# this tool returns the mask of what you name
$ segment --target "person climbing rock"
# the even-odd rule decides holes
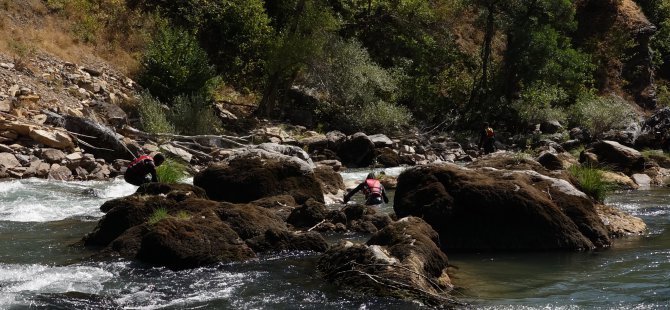
[[[365,205],[378,205],[384,203],[388,203],[388,199],[384,188],[380,181],[376,179],[374,173],[369,173],[364,181],[351,191],[345,195],[343,200],[345,204],[348,202],[353,195],[362,190],[365,196],[366,200]]]
[[[492,127],[490,127],[489,123],[485,122],[483,125],[483,129],[480,136],[479,143],[479,148],[484,148],[484,154],[488,154],[495,151],[495,133]]]
[[[138,186],[145,183],[154,182],[158,182],[156,168],[164,162],[165,158],[161,153],[156,153],[153,157],[144,155],[137,158],[128,165],[124,177],[125,181],[131,184]],[[147,177],[150,175],[150,179]]]

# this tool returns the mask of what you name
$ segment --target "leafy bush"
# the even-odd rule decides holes
[[[173,159],[167,158],[161,165],[156,168],[157,176],[159,182],[172,184],[177,183],[181,181],[186,178],[187,174],[185,165]]]
[[[514,101],[512,105],[513,109],[517,111],[520,120],[528,124],[535,124],[553,120],[563,122],[567,119],[565,111],[559,106],[568,100],[568,95],[564,90],[558,87],[541,84],[525,89],[521,94],[519,100]]]
[[[580,165],[573,165],[567,171],[577,180],[579,188],[588,195],[599,202],[603,202],[606,197],[612,190],[612,185],[603,179],[602,171],[598,169]]]
[[[373,62],[365,49],[356,40],[346,41],[335,39],[326,47],[324,55],[313,60],[311,64],[305,81],[308,86],[325,95],[324,104],[319,107],[319,114],[328,121],[335,123],[344,130],[354,130],[363,129],[358,126],[368,127],[379,125],[388,128],[391,121],[401,121],[400,125],[409,121],[407,110],[396,107],[392,104],[397,87],[395,81],[389,72]],[[382,109],[378,113],[384,113],[383,118],[389,118],[385,120],[373,120],[376,108]],[[364,118],[359,122],[358,117]]]
[[[589,97],[579,100],[576,104],[571,107],[570,114],[570,121],[572,126],[579,126],[587,129],[596,137],[610,130],[627,126],[636,119],[636,114],[632,107],[622,98],[613,96],[605,97]]]
[[[215,113],[209,100],[203,94],[196,94],[191,96],[183,95],[176,97],[172,104],[173,107],[171,112],[170,117],[178,132],[188,135],[209,134],[215,133],[221,129],[220,122]]]
[[[168,212],[166,208],[158,208],[154,210],[154,211],[150,216],[148,220],[148,224],[153,225],[164,219],[165,219],[169,217]]]
[[[363,106],[351,119],[357,128],[366,132],[373,133],[384,133],[389,134],[400,131],[404,127],[408,126],[412,119],[411,114],[407,108],[382,101],[381,101]]]
[[[203,91],[207,84],[215,76],[213,67],[209,64],[208,55],[198,44],[197,40],[192,34],[185,30],[167,27],[159,32],[154,41],[149,45],[142,58],[142,69],[137,81],[163,102],[170,102],[179,95],[197,93]]]
[[[145,91],[141,96],[137,108],[140,119],[141,126],[144,131],[152,133],[173,133],[175,130],[173,125],[168,121],[165,110],[160,102]]]

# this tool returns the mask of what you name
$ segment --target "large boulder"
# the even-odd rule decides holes
[[[247,260],[256,256],[255,251],[309,250],[316,251],[326,251],[328,245],[321,235],[315,232],[305,233],[290,232],[283,219],[272,209],[250,204],[239,204],[223,203],[200,198],[205,193],[200,189],[190,185],[171,185],[156,183],[142,185],[135,194],[106,202],[101,208],[106,211],[106,215],[100,220],[96,228],[82,240],[83,245],[90,247],[102,247],[99,257],[118,255],[153,265],[162,266],[177,270],[213,264]]]
[[[499,170],[491,168],[469,169],[450,164],[417,167],[406,170],[399,176],[393,208],[398,217],[417,216],[425,219],[440,235],[441,247],[450,251],[516,250],[581,250],[605,247],[611,244],[606,229],[596,212],[594,204],[587,196],[565,180],[551,177],[529,170]]]
[[[351,168],[360,167],[367,167],[371,165],[375,156],[375,144],[366,134],[358,132],[354,134],[341,144],[337,152],[337,154],[341,161],[344,165]]]
[[[345,240],[330,249],[320,258],[317,267],[323,274],[326,279],[339,285],[353,289],[359,292],[365,292],[383,296],[390,296],[421,301],[432,306],[455,306],[456,302],[450,295],[453,286],[447,272],[448,262],[447,257],[440,249],[437,244],[439,236],[432,228],[419,218],[409,217],[393,223],[377,233],[365,244],[355,244]]]
[[[255,257],[255,254],[227,224],[217,219],[215,214],[211,212],[205,212],[186,218],[171,217],[163,219],[152,225],[146,224],[139,228],[147,231],[141,237],[140,245],[136,254],[136,258],[146,263],[159,266],[163,266],[176,270],[192,268],[218,263],[225,263],[248,260]],[[117,251],[123,251],[122,246],[124,238],[123,236],[113,245]]]
[[[645,165],[645,160],[640,152],[632,148],[622,145],[618,142],[604,140],[606,141],[599,141],[592,144],[590,146],[586,151],[590,152],[596,155],[599,163],[615,170],[623,172],[627,174],[631,174],[644,171]]]
[[[293,196],[297,203],[302,204],[310,198],[323,203],[324,199],[320,184],[312,172],[302,170],[302,166],[293,161],[273,159],[262,159],[255,157],[240,157],[226,162],[213,165],[196,174],[193,181],[194,185],[203,188],[211,199],[236,203],[247,203],[265,197],[287,194]]]

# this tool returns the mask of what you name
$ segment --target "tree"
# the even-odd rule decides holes
[[[178,1],[164,0],[126,0],[129,6],[150,12],[155,12],[169,19],[174,25],[179,26],[195,34],[201,45],[209,55],[210,62],[216,66],[217,72],[223,76],[227,82],[240,87],[259,86],[264,77],[266,53],[273,31],[269,24],[270,20],[265,11],[263,0],[182,0]]]
[[[302,70],[306,69],[311,60],[318,57],[324,51],[324,47],[327,41],[338,28],[339,24],[321,0],[279,0],[272,3],[270,13],[273,26],[278,27],[278,33],[268,54],[266,70],[268,78],[265,83],[262,100],[256,111],[256,115],[263,116],[276,116],[277,102],[281,100],[281,94],[291,86]]]

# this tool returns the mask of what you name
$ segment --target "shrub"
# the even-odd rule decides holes
[[[571,175],[577,180],[579,188],[588,195],[599,202],[603,202],[608,193],[612,191],[612,184],[604,181],[601,170],[591,167],[579,165],[574,165],[567,169]]]
[[[149,45],[142,58],[142,68],[137,81],[163,102],[170,102],[179,95],[197,93],[203,91],[207,84],[214,76],[214,70],[208,61],[208,54],[199,46],[195,37],[187,31],[168,27],[160,31],[154,41]]]
[[[350,118],[354,123],[357,128],[369,133],[385,133],[389,134],[400,131],[404,127],[408,126],[412,119],[411,114],[407,108],[382,101],[381,101],[363,106],[355,115],[355,117]]]
[[[153,225],[164,219],[165,219],[169,217],[167,209],[162,207],[154,210],[152,214],[150,216],[148,220],[148,224]]]
[[[165,110],[159,101],[146,92],[141,94],[141,97],[137,109],[140,119],[141,126],[144,131],[151,133],[172,133],[175,131],[173,125],[168,121]]]
[[[512,107],[517,113],[521,121],[530,124],[536,124],[548,121],[554,121],[565,122],[567,117],[565,112],[560,106],[568,100],[568,94],[560,87],[541,84],[525,89],[520,95],[520,99],[513,102]]]
[[[186,178],[187,174],[185,165],[173,159],[168,158],[161,165],[156,168],[158,179],[159,182],[166,183],[177,183]]]
[[[209,134],[218,132],[221,128],[220,121],[216,115],[209,100],[203,94],[196,94],[188,96],[184,95],[176,97],[172,104],[172,112],[170,117],[178,132],[188,135]]]
[[[570,121],[572,126],[579,126],[587,129],[596,137],[612,129],[617,129],[627,126],[636,119],[636,114],[632,107],[622,98],[613,96],[605,97],[591,97],[583,98],[570,108]]]

